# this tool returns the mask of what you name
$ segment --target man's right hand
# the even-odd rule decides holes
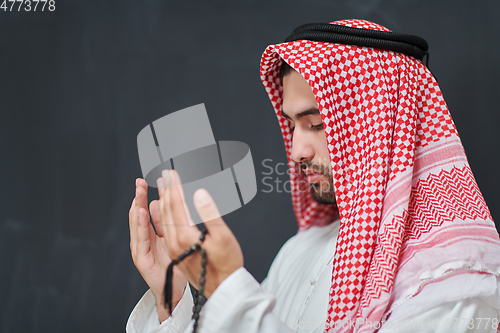
[[[129,213],[130,245],[133,261],[135,265],[155,296],[158,315],[161,322],[168,318],[170,314],[164,306],[164,296],[163,291],[166,280],[166,270],[171,261],[167,249],[162,230],[161,224],[159,205],[157,200],[152,201],[149,207],[149,212],[147,205],[147,193],[148,185],[144,179],[140,178],[136,180],[136,194],[131,206]],[[187,279],[177,267],[174,267],[173,274],[173,282],[172,311],[180,300],[187,284]],[[157,234],[155,232],[149,221],[151,215]]]

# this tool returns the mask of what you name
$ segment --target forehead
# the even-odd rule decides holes
[[[297,114],[305,110],[318,109],[318,104],[312,89],[304,78],[297,72],[294,70],[283,77],[283,99],[282,108],[283,116],[294,119]]]

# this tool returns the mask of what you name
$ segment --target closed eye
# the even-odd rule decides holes
[[[311,125],[310,128],[314,131],[318,131],[324,129],[324,125],[322,122],[321,124],[315,125]],[[295,128],[296,127],[292,127],[291,130],[291,132],[293,132]]]
[[[318,125],[311,125],[311,129],[314,131],[318,131],[319,130],[324,129],[324,124],[322,123]]]

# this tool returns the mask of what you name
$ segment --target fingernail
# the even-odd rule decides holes
[[[156,180],[156,185],[158,185],[158,188],[164,189],[165,187],[165,185],[163,181],[163,177],[162,179],[161,177]]]
[[[163,170],[162,172],[163,182],[164,188],[170,188],[171,186],[171,175],[170,170]]]
[[[195,200],[198,205],[201,206],[207,205],[211,201],[209,193],[204,189],[200,189],[196,191],[194,200]]]

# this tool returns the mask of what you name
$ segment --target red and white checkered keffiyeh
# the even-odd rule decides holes
[[[435,78],[420,60],[400,53],[357,46],[301,40],[268,46],[261,59],[261,78],[277,115],[285,143],[290,171],[294,211],[301,231],[315,225],[331,223],[334,206],[320,204],[314,201],[309,191],[299,191],[299,184],[306,182],[298,164],[291,159],[292,132],[288,121],[281,115],[282,93],[279,70],[283,60],[301,74],[311,86],[318,103],[325,129],[341,225],[337,241],[328,314],[328,331],[373,331],[368,325],[338,327],[335,323],[365,318],[367,322],[380,322],[389,315],[391,310],[417,294],[428,284],[461,274],[465,277],[477,274],[491,274],[500,278],[500,241],[491,216],[470,169],[461,142]],[[380,25],[362,20],[344,20],[331,23],[360,28],[389,31]],[[467,296],[457,291],[456,299]]]

